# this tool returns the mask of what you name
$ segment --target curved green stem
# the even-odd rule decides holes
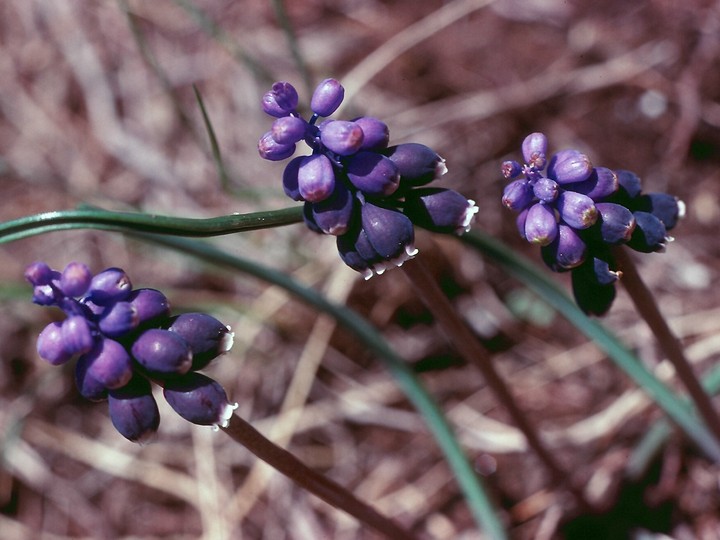
[[[192,237],[208,237],[286,225],[302,221],[302,205],[278,210],[241,214],[235,214],[210,218],[182,218],[142,213],[114,212],[93,208],[46,212],[0,223],[0,243],[5,243],[40,234],[59,230],[78,229],[95,229],[133,233],[146,233]]]

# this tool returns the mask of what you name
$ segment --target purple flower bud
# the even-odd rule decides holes
[[[555,181],[541,176],[532,186],[534,195],[542,201],[550,203],[557,199],[559,192],[559,185]]]
[[[335,112],[342,102],[344,98],[344,88],[336,79],[328,78],[321,82],[316,88],[312,96],[310,106],[311,110],[319,116],[324,117],[330,116]]]
[[[139,325],[140,320],[137,312],[132,303],[124,301],[117,302],[106,309],[99,320],[98,325],[102,333],[109,337],[119,337],[124,335]]]
[[[626,242],[630,239],[635,227],[635,219],[632,212],[622,205],[606,202],[595,203],[599,216],[596,229],[602,241],[609,244],[618,244]]]
[[[297,108],[299,96],[295,88],[289,82],[275,82],[271,90],[264,94],[262,101],[262,107],[265,113],[275,117],[280,117],[287,116]]]
[[[341,156],[347,156],[356,153],[360,148],[363,142],[364,134],[362,128],[354,122],[338,120],[332,120],[323,123],[320,127],[320,138],[323,145],[333,152]]]
[[[546,156],[548,143],[547,138],[543,133],[536,132],[527,136],[522,143],[522,151],[525,162],[529,165],[541,171],[545,167],[546,161]]]
[[[336,183],[335,172],[331,162],[329,158],[322,154],[313,154],[313,155],[302,157],[298,169],[298,187],[299,193],[303,199],[309,202],[319,202],[329,197],[333,191]]]
[[[89,373],[89,369],[92,364],[92,358],[85,355],[81,355],[78,360],[75,367],[75,375],[76,385],[81,395],[85,398],[92,401],[101,401],[107,398],[108,392],[106,387]]]
[[[166,316],[170,315],[170,308],[169,301],[163,293],[157,290],[149,288],[134,289],[128,299],[136,313],[139,324],[147,323]]]
[[[315,203],[305,202],[303,206],[303,219],[306,226],[312,231],[318,234],[326,234],[319,226],[315,221],[313,214],[313,206],[320,203]],[[340,184],[341,183],[337,183],[336,186]]]
[[[39,285],[33,287],[33,295],[32,299],[33,303],[43,306],[47,306],[56,305],[58,298],[55,296],[57,295],[56,291],[52,286],[48,284],[49,285]]]
[[[621,272],[612,270],[609,262],[598,257],[593,257],[592,264],[592,276],[599,285],[608,285],[617,281],[622,276]]]
[[[355,198],[346,186],[341,182],[336,182],[334,191],[329,197],[320,202],[312,203],[311,208],[312,222],[322,233],[338,236],[346,233],[350,225],[353,215],[353,211],[355,207]]]
[[[525,233],[525,229],[527,220],[527,216],[529,211],[529,207],[524,209],[517,215],[516,220],[516,226],[518,231],[521,238],[527,240]]]
[[[638,196],[633,202],[633,209],[651,213],[661,221],[665,226],[666,230],[670,230],[677,224],[678,220],[684,216],[684,205],[677,197],[664,193],[649,193]]]
[[[176,333],[161,329],[149,329],[140,335],[131,348],[132,355],[139,364],[153,374],[164,375],[184,374],[192,367],[192,353],[189,345],[181,336]]]
[[[524,179],[520,179],[507,184],[504,189],[502,199],[502,204],[508,208],[515,211],[520,211],[528,207],[534,201],[534,193],[532,184]]]
[[[525,229],[525,237],[528,242],[542,246],[547,245],[554,241],[558,233],[558,226],[556,214],[552,208],[542,203],[537,203],[530,207],[526,216]]]
[[[272,161],[281,161],[291,156],[295,152],[296,144],[281,144],[275,141],[272,136],[272,132],[268,130],[260,139],[258,143],[258,151],[260,156],[264,159]]]
[[[45,327],[38,337],[37,342],[37,351],[40,357],[53,365],[60,365],[66,362],[72,358],[72,354],[65,349],[64,341],[62,335],[62,325],[57,322],[52,322]]]
[[[82,354],[91,350],[94,344],[94,340],[91,329],[86,319],[79,315],[75,315],[64,320],[62,324],[62,338],[66,351],[71,354]]]
[[[361,220],[362,226],[372,247],[382,259],[398,265],[414,255],[416,251],[413,244],[414,240],[414,231],[412,223],[405,215],[397,211],[384,208],[366,202],[361,207]]]
[[[359,229],[337,237],[337,248],[340,256],[345,264],[354,270],[362,274],[366,280],[373,276],[372,264],[373,260],[368,260],[362,256],[356,246],[359,235],[363,235],[363,240],[367,245],[374,259],[380,260],[367,241],[367,237],[363,230]]]
[[[429,147],[418,143],[406,143],[387,148],[382,153],[394,162],[401,176],[401,182],[408,187],[424,185],[438,179],[447,172],[445,160]]]
[[[611,306],[616,294],[615,286],[613,283],[609,284],[600,284],[594,277],[594,272],[593,261],[587,261],[586,263],[577,268],[572,271],[572,284],[573,294],[577,304],[586,314],[600,316],[605,314]]]
[[[78,262],[71,262],[64,269],[60,278],[59,287],[65,295],[72,297],[78,297],[84,295],[87,291],[90,285],[92,278],[92,274],[86,265]]]
[[[109,391],[108,400],[110,418],[117,431],[130,441],[142,444],[147,442],[156,432],[159,426],[160,417],[157,405],[152,393],[150,382],[142,376],[135,375],[129,383],[121,388]]]
[[[586,229],[595,223],[598,218],[598,212],[592,199],[585,195],[572,191],[564,191],[558,196],[557,203],[557,208],[563,221],[572,227],[578,229]]]
[[[460,234],[469,231],[472,219],[479,210],[474,201],[468,199],[456,191],[442,188],[420,188],[409,191],[405,201],[404,212],[411,220],[415,224],[432,231],[443,233],[453,233]]]
[[[24,275],[25,279],[34,286],[41,286],[50,284],[53,279],[57,279],[58,273],[54,271],[44,262],[34,262],[26,268]]]
[[[183,313],[174,319],[168,330],[177,334],[183,338],[190,347],[193,356],[191,370],[202,369],[212,360],[230,350],[232,346],[234,334],[228,327],[215,318],[206,313]]]
[[[130,356],[121,344],[111,339],[106,338],[98,340],[92,350],[81,357],[85,367],[85,376],[90,377],[107,389],[119,388],[127,384],[132,376],[132,362]]]
[[[296,201],[302,201],[304,200],[299,190],[299,168],[306,156],[297,156],[290,161],[286,166],[283,173],[283,188],[286,195]]]
[[[170,379],[165,382],[163,393],[168,404],[183,418],[194,424],[227,427],[234,410],[237,406],[229,403],[226,393],[220,384],[206,376],[196,372],[191,372],[183,376]]]
[[[285,116],[274,121],[271,130],[271,135],[275,142],[285,145],[293,144],[301,140],[305,135],[308,125],[304,119],[294,116]]]
[[[394,162],[388,158],[375,152],[364,151],[356,154],[348,159],[345,163],[345,171],[351,183],[366,195],[371,196],[385,196],[390,195],[398,189],[400,178],[398,169]]]
[[[553,271],[558,272],[571,269],[580,265],[584,262],[587,251],[587,247],[585,243],[571,227],[561,223],[558,226],[558,234],[555,240],[548,245],[541,248],[542,257],[547,266]]]
[[[619,188],[618,178],[615,172],[604,167],[595,167],[588,179],[581,182],[577,182],[566,186],[567,189],[586,195],[595,201],[599,201],[608,197],[615,193]]]
[[[88,296],[89,300],[98,305],[105,306],[117,301],[125,300],[130,294],[132,290],[132,284],[128,275],[122,269],[116,268],[108,268],[93,277],[90,286]]]
[[[522,172],[522,165],[518,162],[513,160],[502,162],[501,169],[504,178],[509,179],[514,179],[518,177]]]
[[[632,199],[641,194],[641,180],[635,173],[625,170],[617,170],[616,173],[618,180],[619,187],[621,188],[625,195]]]
[[[565,184],[584,181],[589,177],[592,172],[593,168],[592,164],[586,155],[576,150],[564,150],[555,154],[551,159],[547,171],[548,177],[556,181],[560,184]]]
[[[364,134],[362,143],[359,150],[369,150],[378,151],[387,148],[389,141],[389,128],[385,123],[374,117],[361,117],[352,121],[360,126]]]
[[[637,211],[633,213],[636,222],[636,226],[627,245],[636,251],[649,253],[650,252],[664,251],[665,245],[668,240],[665,227],[662,221],[652,214],[647,212]]]

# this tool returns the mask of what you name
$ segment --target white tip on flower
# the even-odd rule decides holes
[[[227,428],[235,410],[240,406],[236,401],[235,403],[227,403],[221,412],[220,416],[217,423],[212,425],[213,430],[217,431],[220,427]]]
[[[461,235],[471,230],[471,225],[475,215],[479,212],[479,208],[476,204],[474,200],[468,198],[468,206],[463,217],[463,221],[460,225],[456,230],[456,234]]]
[[[218,349],[220,355],[229,351],[230,351],[234,343],[234,332],[232,332],[230,326],[226,326],[228,332],[222,336]]]
[[[685,217],[686,213],[686,205],[683,201],[678,199],[677,201],[678,213],[678,218],[681,219]]]

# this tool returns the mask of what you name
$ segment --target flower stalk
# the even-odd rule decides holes
[[[679,378],[687,390],[699,413],[715,437],[720,443],[720,417],[709,396],[704,390],[685,355],[679,339],[675,336],[661,312],[654,297],[642,279],[633,260],[624,249],[618,247],[612,252],[622,274],[620,281],[628,293],[638,312],[643,318],[653,333],[661,349],[674,367]]]

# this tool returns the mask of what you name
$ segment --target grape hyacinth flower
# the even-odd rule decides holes
[[[231,404],[221,386],[211,379],[197,372],[231,348],[234,336],[229,327],[206,313],[185,313],[171,318],[169,302],[162,292],[148,288],[133,289],[129,276],[120,268],[109,268],[93,276],[88,267],[72,261],[61,273],[38,261],[26,268],[25,277],[33,287],[33,301],[39,305],[59,307],[67,317],[61,322],[52,322],[44,328],[37,339],[37,350],[40,357],[53,365],[61,365],[76,357],[75,376],[77,385],[82,397],[95,401],[107,400],[112,423],[119,433],[131,441],[145,442],[157,431],[160,419],[151,384],[153,382],[164,388],[167,401],[182,417],[193,423],[226,427],[236,405]]]
[[[548,141],[544,134],[538,132],[527,135],[521,146],[524,164],[510,159],[501,165],[502,174],[509,182],[505,187],[502,198],[503,205],[517,213],[516,223],[521,236],[529,242],[541,246],[542,259],[550,269],[556,272],[571,271],[573,293],[578,306],[589,314],[602,315],[609,309],[615,297],[615,283],[621,275],[612,256],[610,246],[625,245],[639,252],[661,252],[672,238],[667,234],[684,214],[684,204],[675,197],[664,193],[642,193],[640,178],[633,172],[593,166],[588,156],[577,150],[570,149],[562,150],[548,158]]]
[[[310,155],[295,157],[288,162],[283,174],[283,188],[287,196],[296,201],[303,202],[305,223],[314,232],[336,236],[339,254],[345,263],[368,278],[403,263],[417,253],[414,244],[414,224],[435,232],[461,234],[469,230],[471,221],[478,209],[473,201],[450,189],[425,186],[447,172],[444,159],[427,146],[415,142],[389,146],[389,127],[377,118],[365,116],[349,121],[328,119],[340,106],[344,97],[344,88],[336,79],[326,79],[317,86],[310,100],[311,117],[305,121],[297,110],[299,94],[289,82],[277,82],[262,98],[263,111],[275,118],[271,129],[259,139],[258,149],[262,158],[278,162],[293,155],[299,142],[304,141],[312,151]]]

